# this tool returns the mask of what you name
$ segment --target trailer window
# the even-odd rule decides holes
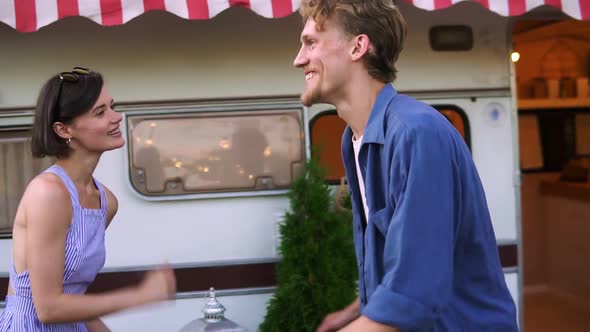
[[[335,184],[340,183],[340,179],[345,176],[345,173],[341,158],[341,142],[342,134],[347,124],[338,117],[336,110],[329,110],[316,115],[310,122],[311,143],[312,149],[312,155],[317,156],[320,164],[325,170],[328,183]],[[436,106],[432,106],[443,114],[448,121],[454,126],[464,139],[468,147],[470,147],[469,125],[467,117],[463,111],[457,107],[453,106]]]
[[[260,111],[247,111],[221,112],[223,111],[158,115],[132,115],[127,117],[131,174],[131,182],[134,188],[143,195],[154,196],[287,189],[292,182],[301,172],[305,162],[304,141],[301,112],[292,110]]]
[[[334,184],[339,183],[341,178],[345,177],[345,173],[341,158],[341,140],[346,124],[342,119],[338,117],[336,110],[330,110],[321,113],[314,117],[310,124],[310,141],[312,148],[312,156],[318,158],[320,164],[326,172],[326,180],[330,183]]]
[[[468,146],[470,148],[470,140],[469,125],[466,114],[460,109],[456,107],[442,106],[434,106],[440,113],[444,115],[447,119],[455,128],[463,138]]]
[[[51,165],[53,159],[49,158],[37,159],[32,157],[30,150],[30,130],[18,130],[4,131],[0,130],[0,237],[10,237],[12,233],[12,228],[18,205],[26,187],[31,180],[39,173]]]

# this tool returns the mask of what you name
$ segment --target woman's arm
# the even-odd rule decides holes
[[[65,249],[66,235],[72,219],[72,210],[70,198],[66,188],[57,177],[51,174],[42,174],[31,182],[23,197],[25,208],[25,216],[27,225],[26,248],[27,267],[29,271],[34,305],[40,320],[46,323],[89,321],[113,312],[143,304],[172,298],[175,294],[176,288],[173,271],[169,268],[150,271],[140,285],[121,289],[101,294],[91,295],[64,294],[63,287],[63,280],[65,260]]]

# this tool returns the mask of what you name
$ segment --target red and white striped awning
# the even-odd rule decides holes
[[[479,3],[484,7],[502,16],[517,16],[525,13],[543,5],[547,5],[555,7],[565,13],[570,17],[582,20],[590,19],[590,0],[405,0],[420,8],[428,10],[435,10],[444,8],[463,1],[471,1]]]
[[[249,8],[261,16],[272,18],[277,18],[287,16],[298,9],[301,0],[0,0],[0,21],[22,32],[33,32],[64,17],[75,16],[84,16],[102,25],[108,26],[123,24],[139,15],[152,10],[164,10],[186,19],[207,19],[213,17],[229,7],[238,6]],[[577,19],[590,19],[590,0],[405,0],[422,9],[433,10],[441,9],[463,1],[473,1],[503,16],[517,16],[542,5],[548,5],[558,8],[570,16]]]

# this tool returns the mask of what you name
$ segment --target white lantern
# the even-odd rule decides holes
[[[217,301],[215,294],[214,289],[210,287],[209,298],[202,311],[204,314],[203,318],[196,319],[190,322],[183,327],[179,332],[247,332],[247,330],[234,322],[224,317],[225,308],[221,303]]]

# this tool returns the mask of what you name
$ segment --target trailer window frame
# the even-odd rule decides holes
[[[224,104],[197,105],[180,108],[174,107],[170,109],[154,107],[150,110],[123,110],[125,132],[127,136],[126,157],[128,174],[127,179],[129,186],[134,194],[145,200],[153,201],[252,196],[285,195],[294,181],[304,171],[306,155],[303,106],[299,104],[262,104],[251,104]],[[134,145],[139,137],[133,137],[134,124],[144,120],[149,121],[156,120],[165,121],[189,119],[195,123],[215,119],[217,127],[222,121],[221,116],[227,120],[242,118],[253,119],[257,117],[265,123],[266,129],[262,130],[253,130],[253,134],[261,139],[282,133],[278,122],[276,128],[269,125],[272,121],[285,118],[291,127],[298,126],[291,140],[297,146],[292,154],[297,155],[296,161],[288,163],[287,175],[283,174],[281,181],[274,172],[281,162],[278,158],[282,156],[277,146],[280,142],[268,141],[268,146],[263,148],[259,161],[266,161],[265,156],[272,161],[271,166],[263,165],[265,175],[259,174],[252,174],[248,181],[250,185],[239,187],[233,187],[213,184],[208,187],[199,187],[198,183],[189,179],[202,178],[194,172],[208,173],[214,175],[213,170],[205,165],[195,165],[186,175],[175,177],[165,175],[163,187],[158,190],[147,191],[146,179],[150,175],[140,167],[136,167],[137,161],[134,156]],[[230,159],[236,162],[235,158],[224,158],[230,156],[236,156],[239,147],[247,147],[239,144],[240,140],[229,138],[226,146],[219,145],[219,158],[211,157],[207,160],[215,160],[219,166]],[[183,160],[179,157],[177,163],[189,165],[190,160]],[[218,176],[216,182],[228,180]],[[248,176],[246,169],[241,174]],[[242,159],[248,156],[240,153]],[[218,175],[227,173],[218,171]],[[184,138],[190,141],[190,136]]]

